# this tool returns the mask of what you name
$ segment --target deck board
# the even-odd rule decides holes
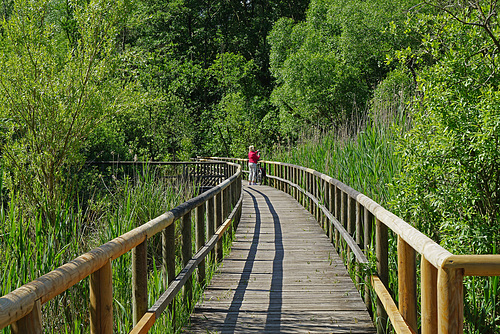
[[[223,262],[204,293],[203,300],[198,303],[184,332],[189,333],[376,333],[364,304],[338,255],[314,217],[290,196],[271,187],[245,185],[241,220],[229,255]]]

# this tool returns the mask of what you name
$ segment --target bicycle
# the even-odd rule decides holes
[[[259,162],[257,168],[256,183],[263,185],[266,180],[266,172],[264,168],[262,167],[261,166]]]

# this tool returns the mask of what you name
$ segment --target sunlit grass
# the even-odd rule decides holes
[[[193,197],[193,187],[158,178],[151,170],[131,177],[104,179],[106,192],[93,197],[84,209],[68,206],[60,210],[56,224],[45,224],[42,218],[32,221],[24,221],[14,196],[7,205],[0,206],[0,295],[4,295],[18,287],[54,269],[91,249],[119,236]],[[56,297],[42,307],[44,333],[89,333],[89,286],[88,279],[84,279],[66,292]],[[130,251],[112,262],[113,277],[114,319],[115,332],[122,333],[129,332],[132,327],[132,293],[131,253]],[[155,236],[148,241],[148,265],[150,269],[148,281],[149,306],[153,305],[157,298],[164,292],[163,279],[160,267],[161,261],[161,237]],[[183,303],[182,294],[176,300],[176,329],[180,329],[188,321],[190,312],[195,302],[189,308]],[[167,311],[154,327],[153,332],[173,333],[173,326]],[[176,221],[176,274],[182,269],[180,250],[181,240],[180,223]],[[202,294],[203,288],[196,281],[194,273],[193,278],[194,296],[196,301]],[[216,264],[207,261],[207,279],[213,275]],[[10,331],[6,328],[0,331],[5,334]]]
[[[397,212],[397,208],[392,206],[395,195],[392,185],[395,179],[401,172],[402,163],[395,147],[394,142],[397,137],[395,131],[402,131],[400,127],[395,127],[380,125],[376,126],[370,125],[351,136],[335,133],[326,133],[304,138],[296,147],[279,147],[274,150],[269,160],[286,162],[311,168],[335,178],[370,197],[389,210]],[[464,333],[497,333],[500,328],[500,318],[499,277],[464,277],[464,312],[465,320]],[[395,300],[397,300],[397,239],[394,233],[389,232],[389,287]],[[462,244],[457,244],[450,251],[465,251],[467,246]],[[371,249],[371,267],[375,268],[375,257]],[[350,270],[351,278],[355,279],[358,274]],[[351,261],[346,261],[347,267],[352,268]],[[417,262],[417,276],[419,273],[419,256]],[[375,305],[372,305],[372,311],[375,311]]]

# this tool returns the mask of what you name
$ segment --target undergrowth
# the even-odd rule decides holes
[[[46,224],[42,217],[33,221],[27,221],[19,211],[16,196],[11,196],[10,201],[0,207],[0,295],[4,295],[90,250],[115,238],[173,208],[194,196],[192,185],[178,184],[160,177],[153,170],[146,170],[133,176],[101,178],[103,192],[96,193],[83,205],[72,206],[68,205],[58,210],[56,224]],[[44,333],[89,333],[89,282],[87,278],[42,306]],[[132,325],[132,302],[131,251],[112,261],[113,278],[114,320],[114,331],[120,333],[130,332]],[[203,287],[198,284],[195,271],[193,275],[193,289],[194,303],[186,304],[181,293],[175,300],[175,326],[169,311],[165,312],[152,329],[152,333],[173,333],[187,323],[190,313],[196,302],[202,295]],[[148,288],[148,305],[152,306],[165,290],[161,268],[161,237],[155,236],[148,241],[148,265],[149,269]],[[182,269],[181,258],[181,229],[180,222],[176,222],[176,275]],[[207,282],[211,277],[217,265],[208,258],[207,263]],[[226,253],[229,249],[231,238],[224,238]],[[6,328],[0,331],[5,334],[10,331]],[[193,241],[193,254],[196,252]]]

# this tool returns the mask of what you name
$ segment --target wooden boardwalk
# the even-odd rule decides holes
[[[244,199],[241,220],[237,230],[231,253],[224,261],[204,293],[204,298],[196,307],[191,319],[191,325],[183,330],[187,333],[376,333],[372,321],[341,260],[326,236],[312,215],[303,208],[290,196],[276,189],[265,186],[244,186]]]

